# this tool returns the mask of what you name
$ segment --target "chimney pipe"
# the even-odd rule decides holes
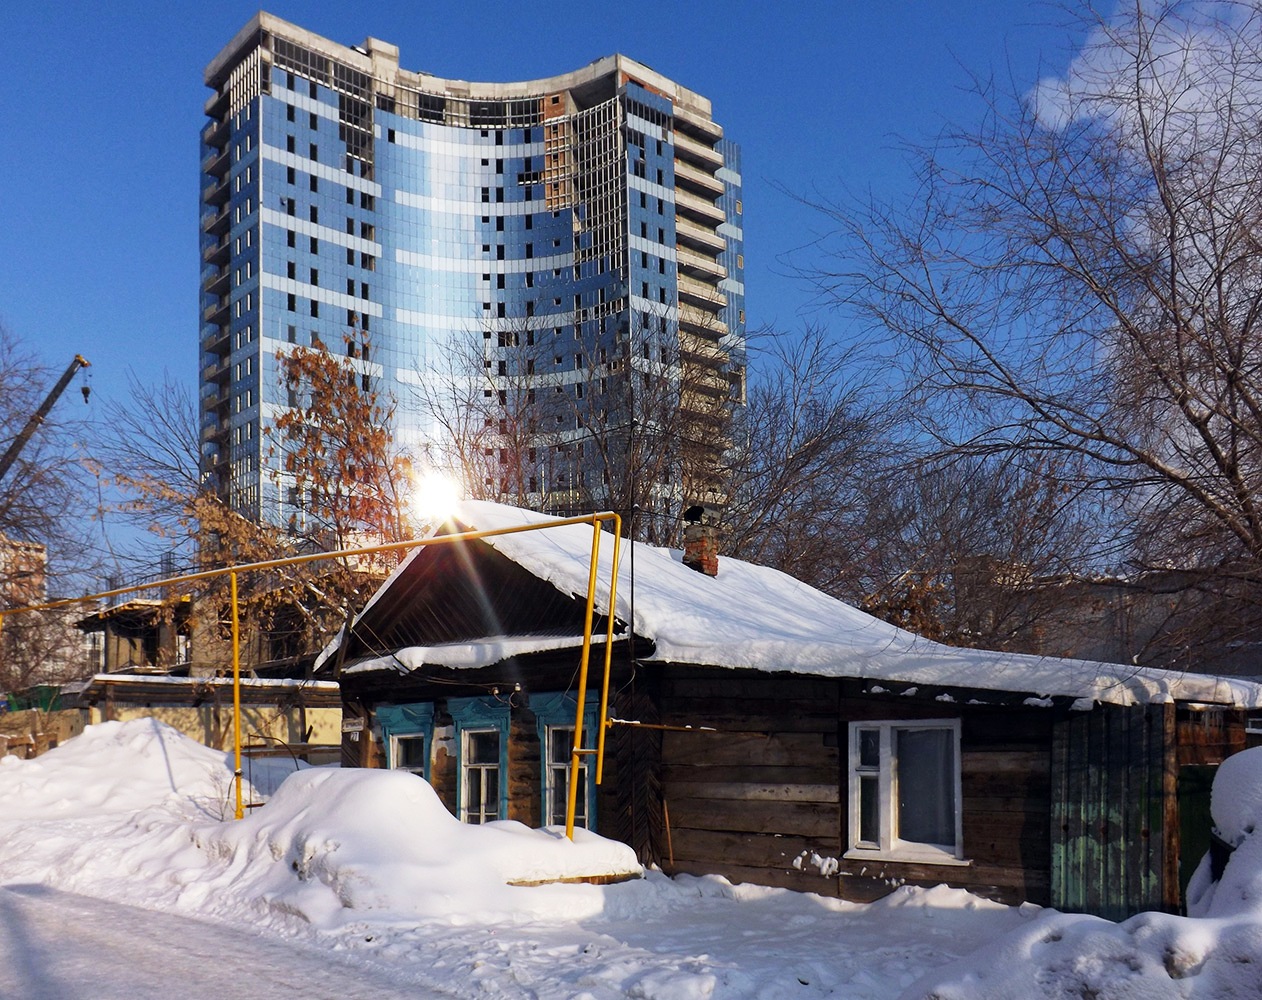
[[[702,505],[693,505],[684,511],[683,518],[686,523],[684,531],[683,563],[690,568],[715,578],[718,572],[718,550],[717,537],[718,513],[717,509]]]

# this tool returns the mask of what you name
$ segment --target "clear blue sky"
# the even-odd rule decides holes
[[[468,80],[524,80],[567,71],[619,50],[712,99],[716,118],[743,147],[749,325],[793,326],[811,303],[810,290],[786,274],[784,255],[811,241],[825,221],[780,190],[828,195],[871,188],[894,195],[909,182],[896,137],[925,137],[948,119],[967,118],[977,107],[966,94],[970,71],[995,72],[1027,88],[1043,72],[1064,69],[1072,43],[1053,8],[1010,0],[780,3],[628,2],[619,4],[374,2],[274,0],[266,9],[342,44],[359,44],[368,34],[398,45],[403,67]],[[203,67],[258,8],[238,0],[194,4],[151,1],[15,3],[0,4],[0,124],[0,320],[59,371],[77,351],[90,357],[97,400],[122,393],[128,365],[148,380],[166,368],[193,384],[197,367],[198,132],[203,123]]]

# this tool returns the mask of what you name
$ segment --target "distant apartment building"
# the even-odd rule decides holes
[[[712,118],[709,100],[618,54],[557,77],[517,83],[468,83],[400,69],[398,47],[370,38],[361,46],[343,46],[261,12],[208,65],[201,167],[201,414],[203,478],[239,512],[280,523],[303,504],[281,462],[284,445],[270,429],[277,416],[306,402],[283,386],[279,359],[296,345],[322,347],[346,358],[359,383],[395,400],[394,441],[439,463],[463,448],[484,457],[485,488],[512,465],[535,507],[558,510],[608,500],[609,454],[630,454],[634,435],[663,427],[664,415],[645,411],[645,399],[670,398],[682,419],[670,437],[700,445],[691,462],[673,455],[652,468],[654,498],[669,512],[722,493],[723,409],[744,401],[743,235],[739,152]],[[466,407],[459,420],[444,419],[435,400]],[[450,439],[457,424],[469,438],[456,446]]]

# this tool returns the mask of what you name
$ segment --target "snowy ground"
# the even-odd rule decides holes
[[[106,723],[36,760],[0,759],[0,998],[297,997],[397,996],[722,998],[1067,997],[1262,997],[1262,839],[1248,837],[1258,817],[1246,807],[1262,765],[1238,766],[1230,786],[1225,835],[1241,844],[1221,884],[1200,880],[1201,920],[1145,914],[1121,925],[1029,907],[1006,908],[953,889],[903,889],[869,906],[710,879],[648,877],[617,885],[507,886],[506,881],[633,865],[622,846],[589,836],[571,845],[555,833],[509,823],[474,829],[457,824],[422,781],[403,773],[308,770],[279,784],[279,775],[257,772],[254,779],[270,803],[239,823],[228,820],[229,773],[224,759],[156,722]]]
[[[382,969],[299,940],[258,935],[251,930],[66,893],[40,885],[16,885],[0,889],[0,962],[3,968],[0,997],[25,1000],[136,1000],[154,998],[196,998],[200,1000],[309,1000],[326,997],[353,997],[357,1000],[395,1000],[402,997],[447,996],[424,977],[400,968]]]

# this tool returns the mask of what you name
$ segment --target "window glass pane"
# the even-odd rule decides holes
[[[425,761],[425,742],[423,736],[402,736],[396,737],[395,746],[395,758],[393,764],[395,768],[410,770],[419,773],[423,773]]]
[[[463,817],[466,822],[476,824],[499,819],[499,766],[500,734],[498,730],[465,731],[462,742],[464,783]]]
[[[484,799],[486,816],[488,820],[498,818],[499,790],[499,767],[488,767],[483,769],[485,780]]]
[[[467,821],[471,823],[482,823],[482,816],[485,800],[482,787],[481,772],[477,770],[471,770],[467,776],[467,796],[466,807]]]
[[[568,791],[568,769],[558,767],[553,769],[551,776],[553,784],[550,807],[549,825],[559,825],[565,823]]]
[[[550,739],[549,758],[552,763],[569,764],[573,743],[573,727],[550,727],[549,732]]]
[[[861,767],[879,767],[879,753],[880,731],[873,729],[865,729],[858,732],[859,749],[859,763]]]
[[[859,836],[860,841],[871,844],[878,844],[880,823],[879,804],[879,783],[876,777],[865,777],[860,779]]]
[[[955,844],[955,789],[954,732],[948,729],[902,729],[895,731],[897,760],[898,802],[898,837],[906,841],[946,846],[953,849]]]
[[[548,755],[547,788],[547,823],[552,826],[565,824],[568,801],[569,773],[574,732],[573,727],[558,726],[547,728]],[[575,821],[576,826],[587,828],[588,823],[587,813],[588,773],[586,758],[580,758],[578,769]]]
[[[473,764],[497,764],[499,760],[499,731],[481,731],[467,733],[468,763]]]

